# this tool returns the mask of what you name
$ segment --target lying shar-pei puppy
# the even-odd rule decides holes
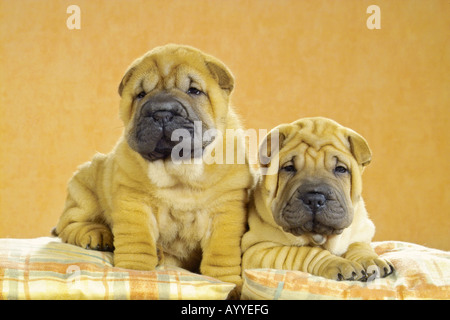
[[[233,76],[225,65],[215,58],[188,46],[169,45],[155,48],[132,63],[120,84],[120,115],[125,127],[123,135],[109,155],[96,154],[91,161],[81,166],[68,183],[68,194],[64,210],[54,231],[64,242],[95,250],[114,250],[114,263],[116,267],[144,270],[153,270],[160,263],[175,265],[226,281],[241,285],[241,254],[240,241],[246,226],[246,204],[252,180],[248,164],[223,164],[201,161],[204,153],[210,152],[218,139],[205,139],[205,132],[212,129],[219,132],[240,128],[238,117],[229,105],[229,97],[234,85]],[[183,135],[175,134],[177,129],[192,136],[188,144],[193,150],[179,149],[173,154]],[[244,147],[238,141],[236,148]]]
[[[370,245],[375,229],[367,214],[361,194],[362,188],[361,174],[371,159],[371,152],[364,138],[350,129],[346,128],[331,120],[319,117],[301,119],[290,124],[280,125],[270,132],[261,146],[262,155],[268,153],[272,160],[266,166],[274,166],[280,168],[274,174],[260,175],[250,204],[249,219],[249,231],[243,236],[243,269],[254,268],[269,268],[298,270],[336,280],[365,280],[374,278],[377,274],[383,277],[393,272],[393,267],[389,262],[379,258]],[[279,131],[279,153],[270,155],[272,135]]]

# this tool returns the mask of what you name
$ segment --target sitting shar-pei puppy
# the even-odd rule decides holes
[[[153,49],[133,63],[125,74],[119,86],[120,101],[120,116],[124,124],[124,133],[110,154],[96,154],[91,161],[81,166],[68,183],[68,194],[64,210],[53,233],[68,243],[95,250],[114,250],[114,263],[116,267],[144,270],[153,270],[160,263],[175,265],[226,281],[241,285],[241,251],[240,242],[246,226],[246,206],[252,179],[247,163],[240,164],[215,161],[204,162],[201,157],[206,153],[214,153],[217,142],[226,145],[226,136],[220,141],[205,134],[209,130],[224,133],[228,129],[240,129],[240,123],[237,116],[229,104],[229,97],[234,85],[233,76],[225,65],[215,58],[188,46],[168,45]],[[183,131],[193,138],[186,143],[189,148],[179,148]],[[237,141],[235,148],[244,147],[243,141]],[[177,129],[183,129],[174,138]],[[172,152],[178,146],[174,159]]]
[[[270,162],[261,168],[276,170],[259,176],[250,204],[249,215],[249,231],[243,236],[243,269],[256,268],[270,268],[302,271],[336,280],[370,280],[378,276],[385,277],[394,271],[393,266],[389,262],[379,258],[370,245],[375,229],[374,225],[368,217],[361,194],[362,190],[361,174],[371,159],[371,152],[364,138],[352,130],[344,127],[329,119],[319,117],[301,119],[290,124],[280,125],[270,132],[260,147],[260,153],[270,156]],[[279,138],[278,151],[273,147],[272,136],[278,131]]]

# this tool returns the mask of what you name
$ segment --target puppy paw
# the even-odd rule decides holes
[[[393,273],[395,269],[393,265],[388,261],[379,257],[375,258],[371,257],[364,258],[365,257],[358,259],[358,263],[360,263],[364,268],[366,275],[365,281],[371,281],[377,278],[383,278]]]
[[[338,257],[334,257],[321,271],[319,275],[329,279],[340,281],[347,280],[356,280],[361,281],[365,279],[366,277],[364,269],[360,264],[343,258]]]
[[[79,245],[84,248],[92,250],[105,251],[114,251],[113,240],[113,236],[109,228],[101,224],[96,224],[90,226],[80,237]]]
[[[79,246],[83,248],[102,251],[112,251],[114,250],[112,233],[108,227],[102,224],[90,222],[73,222],[60,231],[54,230],[53,234],[61,238],[63,242]]]

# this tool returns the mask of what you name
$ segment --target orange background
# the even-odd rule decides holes
[[[119,97],[117,87],[127,66],[137,57],[153,47],[171,42],[192,45],[223,60],[235,74],[236,84],[232,101],[247,128],[269,128],[302,117],[320,115],[330,117],[362,134],[370,143],[373,153],[373,163],[365,170],[363,195],[369,212],[378,230],[374,240],[400,240],[450,250],[450,75],[450,1],[374,1],[231,0],[151,1],[98,1],[0,0],[0,237],[28,237],[47,236],[57,221],[64,203],[66,183],[78,165],[90,159],[96,151],[107,153],[112,148],[123,129],[118,116]],[[375,3],[381,8],[381,30],[370,30],[366,27],[367,7]],[[81,10],[81,30],[69,30],[66,26],[67,6],[77,4]]]

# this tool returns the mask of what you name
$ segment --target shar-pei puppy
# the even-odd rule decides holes
[[[189,46],[167,45],[152,50],[133,62],[125,74],[119,86],[120,102],[120,116],[124,124],[124,133],[110,154],[96,154],[91,161],[81,165],[68,184],[68,192],[64,210],[53,233],[65,242],[90,249],[114,251],[114,263],[116,267],[144,270],[153,270],[159,264],[171,264],[236,284],[241,286],[241,252],[240,241],[246,226],[246,205],[252,180],[247,161],[241,164],[212,161],[203,161],[208,153],[210,159],[223,146],[227,145],[225,131],[229,129],[240,129],[240,123],[236,114],[229,105],[229,98],[234,86],[234,78],[226,66],[219,60]],[[234,151],[245,146],[238,136],[233,136],[236,142]]]
[[[370,245],[375,229],[374,225],[368,217],[361,194],[362,190],[361,176],[364,168],[371,160],[371,152],[365,139],[357,133],[329,119],[318,117],[301,119],[290,124],[280,125],[270,132],[260,146],[260,158],[264,164],[261,169],[269,169],[268,173],[259,175],[250,204],[249,217],[249,231],[243,236],[243,269],[254,268],[271,268],[303,271],[330,279],[341,280],[371,280],[377,276],[385,277],[394,271],[393,266],[389,262],[379,258]],[[272,138],[278,132],[278,139]],[[278,140],[278,149],[274,147]]]

